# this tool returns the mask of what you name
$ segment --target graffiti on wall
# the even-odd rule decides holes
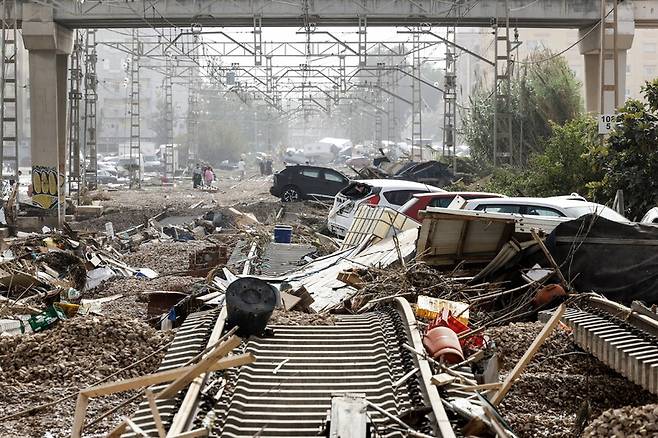
[[[32,201],[40,207],[46,209],[53,209],[57,207],[59,190],[58,185],[57,171],[55,167],[41,166],[32,166]]]

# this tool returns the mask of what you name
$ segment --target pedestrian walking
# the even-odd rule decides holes
[[[193,188],[197,188],[201,186],[202,184],[202,169],[201,169],[199,164],[197,163],[195,168],[193,170]]]
[[[214,179],[214,175],[210,166],[208,166],[205,171],[205,182],[207,187],[209,187],[211,186]]]
[[[242,157],[238,163],[238,170],[240,174],[240,180],[243,180],[245,176],[245,170],[246,166],[245,162],[243,158]]]

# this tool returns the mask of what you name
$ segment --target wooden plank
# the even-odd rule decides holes
[[[188,366],[179,368],[137,377],[83,389],[80,393],[89,398],[101,396],[126,391],[173,381],[190,371],[195,366]],[[209,370],[215,371],[254,362],[255,358],[251,353],[232,356],[218,361],[209,367]]]
[[[175,435],[183,431],[196,404],[201,390],[206,380],[207,372],[196,378],[191,384],[178,410],[171,423],[168,433],[170,435]],[[213,345],[221,339],[227,317],[227,312],[226,307],[223,307],[214,326],[207,344],[209,346]]]
[[[504,384],[501,382],[493,382],[495,383],[490,383],[474,385],[465,385],[455,384],[453,388],[462,391],[470,392],[481,391],[486,391],[499,389]]]
[[[281,297],[284,310],[287,311],[293,309],[301,300],[301,298],[286,292],[281,292],[280,295]]]
[[[337,280],[338,280],[344,283],[357,289],[364,288],[365,284],[361,277],[356,273],[352,271],[343,271],[338,273]]]
[[[457,379],[458,378],[454,376],[446,373],[441,373],[431,377],[431,383],[436,386],[442,386],[454,383]]]
[[[121,436],[128,426],[128,425],[125,420],[122,420],[113,430],[109,432],[106,438],[120,438]]]
[[[169,437],[171,438],[200,438],[207,437],[208,435],[208,430],[205,428],[200,428],[185,432],[184,432],[180,434]]]
[[[188,385],[199,375],[208,371],[218,359],[226,355],[235,348],[240,345],[242,341],[240,337],[234,335],[221,344],[196,364],[191,366],[187,371],[170,384],[162,391],[157,394],[157,399],[165,399],[173,397],[182,389]]]
[[[525,369],[541,346],[559,323],[561,318],[565,311],[566,307],[563,303],[556,310],[528,349],[505,379],[502,386],[494,395],[490,401],[495,407],[501,402],[515,381]]]
[[[570,292],[571,288],[569,283],[561,272],[560,268],[552,256],[542,240],[534,229],[532,229],[531,234],[533,238],[537,243],[540,247],[544,254],[547,259],[560,279],[565,291]]]
[[[145,394],[148,401],[149,405],[154,421],[159,438],[166,438],[166,432],[163,424],[161,418],[156,402],[154,395],[150,388],[145,388]]]
[[[147,433],[131,420],[125,416],[124,421],[131,430],[141,436],[147,438],[149,438],[149,435]]]
[[[83,394],[79,393],[77,398],[74,418],[71,435],[72,438],[80,438],[82,433],[86,411],[88,404],[89,398]]]

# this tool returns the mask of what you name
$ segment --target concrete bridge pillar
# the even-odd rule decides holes
[[[53,22],[51,8],[25,3],[23,7],[22,33],[25,46],[29,53],[31,136],[31,146],[33,202],[44,209],[58,211],[59,224],[63,220],[65,204],[66,148],[67,62],[73,46],[73,32]]]
[[[590,28],[580,29],[579,37],[584,39],[579,43],[580,53],[584,55],[585,75],[585,104],[587,112],[600,113],[600,88],[601,84],[600,71],[600,62],[601,38],[599,25],[585,37]],[[618,80],[616,92],[620,106],[624,103],[625,97],[627,50],[631,48],[635,29],[634,12],[631,2],[625,2],[618,5],[617,47],[618,59]],[[611,58],[604,60],[605,84],[614,84],[614,62]],[[613,113],[615,109],[613,91],[604,91],[604,113]],[[605,35],[605,49],[611,53],[614,43],[614,29],[608,28]],[[613,23],[613,12],[607,16],[606,22]],[[611,9],[611,4],[609,4],[607,11]]]

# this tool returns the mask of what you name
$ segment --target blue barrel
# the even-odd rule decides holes
[[[292,237],[292,227],[288,225],[275,225],[274,230],[274,241],[277,243],[291,243]]]

